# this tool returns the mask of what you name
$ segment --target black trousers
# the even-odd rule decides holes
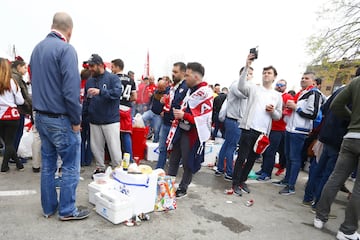
[[[17,128],[18,130],[20,120],[1,120],[0,123],[0,136],[3,140],[5,145],[5,151],[3,159],[2,167],[0,168],[4,169],[8,167],[8,162],[10,158],[16,161],[17,162],[19,161],[18,158],[16,151],[14,147],[14,140],[16,136]]]
[[[237,186],[246,181],[251,170],[255,162],[259,155],[253,151],[253,147],[257,139],[261,133],[252,129],[248,130],[242,129],[242,132],[239,144],[238,154],[233,172],[233,181],[232,185]]]

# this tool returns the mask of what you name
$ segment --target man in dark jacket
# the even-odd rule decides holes
[[[36,113],[35,124],[41,139],[41,155],[42,159],[41,180],[41,200],[44,216],[48,217],[55,214],[58,210],[60,220],[79,220],[88,217],[90,213],[89,209],[78,208],[75,206],[76,194],[76,190],[80,176],[80,127],[81,117],[80,94],[80,77],[78,69],[78,62],[76,50],[69,43],[72,34],[73,24],[71,17],[67,14],[61,12],[54,15],[51,33],[48,34],[46,38],[37,45],[33,51],[30,59],[33,100],[33,107]],[[62,158],[62,178],[59,201],[54,181],[58,156]]]
[[[91,58],[88,60],[89,68],[92,73],[92,77],[86,82],[85,92],[86,98],[83,105],[83,116],[87,116],[90,123],[90,135],[91,149],[96,162],[96,169],[93,173],[100,173],[105,171],[104,156],[105,143],[107,144],[112,162],[112,166],[115,167],[119,165],[122,157],[120,139],[120,119],[119,110],[121,91],[121,83],[118,76],[106,71],[102,58],[96,54],[92,54]]]
[[[219,117],[219,113],[221,109],[221,107],[225,100],[227,96],[228,90],[225,86],[220,93],[214,98],[213,111],[212,117],[212,121],[214,128],[212,132],[212,136],[211,137],[214,141],[220,129],[220,131],[223,139],[225,136],[225,130],[223,125],[221,121],[220,123]]]
[[[324,187],[319,201],[316,208],[316,216],[314,220],[314,226],[317,228],[322,228],[329,218],[330,209],[338,191],[345,182],[351,173],[355,168],[357,166],[359,172],[360,147],[360,96],[359,92],[360,84],[360,76],[351,81],[349,85],[342,90],[336,97],[332,103],[330,108],[336,116],[350,121],[348,128],[348,130],[343,139],[339,155],[335,168],[329,179]],[[358,226],[360,207],[360,191],[359,187],[360,181],[360,175],[358,174],[355,181],[352,195],[346,207],[345,214],[345,220],[341,225],[337,235],[337,239],[360,239],[360,234],[357,232]]]
[[[331,96],[321,108],[323,115],[323,120],[321,124],[321,128],[318,137],[319,141],[323,144],[323,150],[320,157],[318,162],[312,174],[309,174],[309,179],[306,186],[305,191],[303,202],[304,205],[312,205],[312,210],[315,211],[318,202],[320,198],[321,194],[323,188],[334,168],[339,154],[340,148],[343,138],[347,131],[347,127],[349,123],[349,121],[336,117],[330,109],[330,106],[334,99],[345,87],[341,87],[331,95]]]

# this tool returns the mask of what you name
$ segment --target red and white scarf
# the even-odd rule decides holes
[[[182,110],[185,111],[188,105],[194,118],[195,123],[201,147],[205,141],[206,141],[210,138],[211,134],[211,124],[213,104],[213,93],[206,83],[203,83],[198,89],[191,94],[190,93],[191,90],[189,88],[186,96],[183,101]],[[178,126],[178,120],[174,120],[169,132],[167,141],[166,141],[169,151],[171,148],[171,144],[177,128]]]

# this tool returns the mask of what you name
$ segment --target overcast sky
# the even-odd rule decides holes
[[[276,66],[279,74],[278,79],[283,78],[290,82],[289,87],[298,89],[301,75],[310,59],[306,52],[306,39],[318,29],[316,12],[325,0],[304,0],[300,1],[278,0],[268,1],[254,0],[248,1],[232,0],[220,1],[184,0],[180,1],[164,0],[105,0],[99,1],[49,0],[2,0],[0,10],[1,33],[0,42],[0,52],[8,52],[13,43],[19,53],[27,62],[35,45],[46,36],[49,31],[54,13],[58,11],[68,12],[72,16],[74,23],[73,35],[70,42],[77,50],[80,62],[88,59],[92,53],[98,53],[106,62],[120,57],[125,63],[125,71],[134,70],[137,78],[143,75],[147,49],[150,54],[150,71],[156,78],[171,74],[172,64],[177,61],[198,61],[204,65],[206,81],[213,84],[218,82],[223,86],[229,86],[232,81],[237,79],[239,69],[244,65],[246,57],[251,47],[259,46],[259,59],[254,62],[255,80],[260,83],[262,67],[270,65]]]

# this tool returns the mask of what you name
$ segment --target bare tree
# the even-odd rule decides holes
[[[324,60],[335,61],[343,59],[356,59],[360,54],[360,0],[330,0],[318,14],[320,21],[326,19],[329,23],[328,27],[309,38],[308,45],[308,49],[311,55],[313,55],[314,59],[313,63],[317,63]]]

